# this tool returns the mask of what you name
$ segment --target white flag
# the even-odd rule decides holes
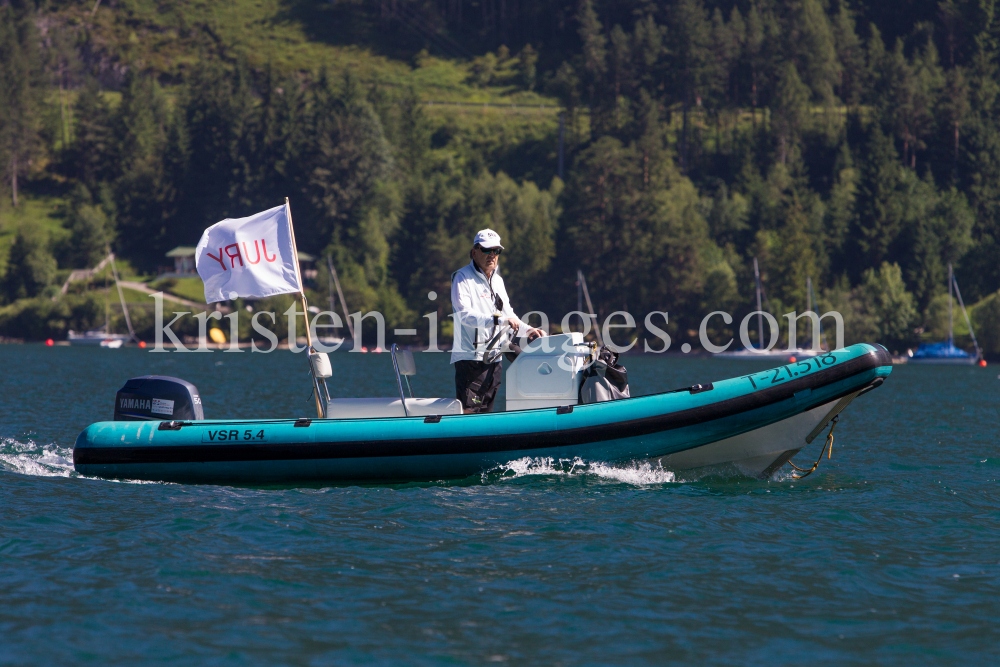
[[[302,291],[287,205],[282,205],[249,217],[224,220],[206,229],[196,249],[196,268],[204,283],[206,304],[240,297],[255,298]]]

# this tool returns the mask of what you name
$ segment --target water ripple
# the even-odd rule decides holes
[[[617,464],[583,460],[517,459],[468,480],[423,484],[273,488],[119,484],[79,477],[71,469],[73,441],[88,422],[109,417],[113,393],[127,377],[149,373],[176,374],[199,385],[209,416],[307,416],[301,359],[293,355],[227,355],[222,368],[211,355],[151,355],[128,349],[115,356],[70,348],[0,346],[0,531],[0,664],[145,663],[338,664],[482,664],[490,662],[558,664],[959,664],[995,662],[1000,635],[994,620],[1000,595],[1000,494],[995,429],[1000,420],[997,373],[961,368],[897,368],[884,386],[853,404],[838,426],[834,456],[807,479],[795,480],[787,469],[762,482],[723,470],[675,475],[649,463]],[[760,370],[735,362],[653,357],[627,363],[632,384],[652,392]],[[395,381],[386,355],[338,355],[336,394],[393,395]],[[424,395],[450,395],[454,381],[445,356],[425,355],[414,389]]]

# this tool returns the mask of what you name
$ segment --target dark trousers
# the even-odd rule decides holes
[[[462,404],[464,410],[481,413],[490,412],[502,380],[502,367],[499,361],[489,364],[479,361],[463,360],[455,363],[457,397]]]

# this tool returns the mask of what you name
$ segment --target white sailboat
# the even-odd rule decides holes
[[[350,337],[346,338],[341,336],[317,334],[317,339],[322,345],[345,351],[349,349],[344,343],[354,340],[354,334],[353,325],[336,270],[332,262],[332,257],[327,255],[328,277],[328,290],[329,312],[336,312],[334,289],[339,297],[344,317],[344,323],[348,329]],[[319,313],[319,309],[315,307],[309,307],[310,312]]]
[[[796,358],[794,359],[813,358],[824,350],[817,351],[809,348],[780,349],[776,347],[768,350],[750,347],[742,350],[728,351],[712,355],[717,358],[730,359],[752,359],[771,360]],[[762,348],[764,339],[761,295],[762,291],[757,257],[753,259],[756,295],[758,334],[758,345]],[[807,312],[812,311],[812,292],[811,277],[807,277]],[[822,329],[820,325],[819,334],[822,342]]]
[[[110,332],[109,315],[108,307],[106,305],[106,320],[105,325],[83,332],[68,331],[68,340],[71,345],[96,346],[109,349],[118,349],[130,340],[138,341],[133,329],[114,261],[114,255],[109,250],[108,254],[119,297],[129,332],[128,334],[116,334]]]

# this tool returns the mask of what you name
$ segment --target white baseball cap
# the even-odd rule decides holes
[[[500,236],[494,231],[490,229],[485,229],[478,232],[474,238],[473,245],[478,245],[484,248],[499,248],[504,249],[500,242]]]

